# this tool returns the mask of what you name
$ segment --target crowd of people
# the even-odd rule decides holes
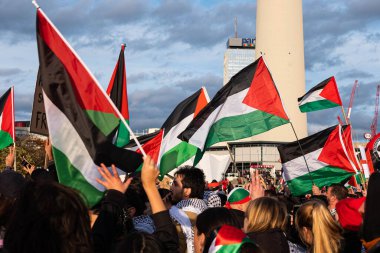
[[[101,176],[96,180],[107,189],[103,199],[96,207],[88,208],[85,204],[80,193],[66,186],[59,184],[50,147],[48,143],[45,147],[49,161],[47,169],[36,169],[30,165],[24,166],[25,175],[13,170],[14,155],[11,148],[5,162],[5,167],[0,174],[0,252],[13,253],[40,252],[84,253],[91,252],[197,252],[254,252],[273,253],[308,252],[317,253],[360,252],[380,252],[380,172],[373,173],[369,179],[367,191],[349,191],[344,185],[336,184],[328,186],[326,192],[313,185],[311,196],[301,198],[273,190],[267,190],[257,170],[252,175],[249,183],[241,187],[231,185],[223,187],[217,183],[207,184],[202,170],[194,167],[181,167],[176,171],[170,189],[160,188],[157,181],[159,173],[153,160],[148,155],[144,160],[141,175],[122,180],[114,166],[108,168],[102,164],[98,169]]]

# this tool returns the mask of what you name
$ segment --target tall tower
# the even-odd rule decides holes
[[[281,97],[287,113],[293,123],[298,137],[302,138],[307,136],[307,119],[305,113],[300,113],[298,106],[297,98],[305,94],[305,75],[304,52],[303,24],[302,9],[302,0],[293,0],[289,1],[279,0],[257,0],[256,31],[256,58],[263,57],[271,73]],[[251,140],[264,141],[294,141],[295,137],[290,125],[287,124],[260,135],[254,136]]]

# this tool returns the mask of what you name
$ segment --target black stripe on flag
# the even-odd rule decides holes
[[[124,80],[124,74],[125,74],[124,70],[125,66],[124,55],[124,51],[125,50],[121,49],[119,56],[117,71],[115,74],[115,78],[111,89],[110,96],[110,97],[118,109],[121,111],[122,105],[122,103],[127,101],[123,101],[123,92],[126,92],[123,90]]]
[[[178,124],[184,119],[195,112],[199,96],[201,93],[202,89],[199,89],[199,90],[186,99],[179,103],[170,115],[166,120],[160,129],[164,129],[164,135],[166,135],[172,128]]]
[[[332,77],[330,77],[328,78],[315,86],[311,89],[304,95],[303,96],[298,98],[298,102],[300,102],[304,97],[313,92],[317,90],[320,90],[324,88],[330,81]]]
[[[9,88],[0,98],[0,115],[2,115],[5,105],[11,92],[11,88]]]
[[[79,104],[76,96],[78,95],[73,86],[78,85],[71,78],[67,72],[64,65],[45,43],[39,35],[38,26],[37,24],[37,38],[39,58],[41,70],[41,79],[43,86],[43,91],[55,105],[69,120],[77,132],[87,149],[95,164],[99,165],[103,163],[107,166],[114,164],[119,168],[127,172],[135,171],[139,167],[142,162],[142,156],[136,152],[116,147],[93,123],[87,116]],[[70,136],[63,137],[69,141]]]
[[[299,140],[300,143],[305,155],[312,152],[324,147],[326,141],[331,133],[336,127],[335,125],[305,138]],[[277,147],[280,154],[281,162],[285,163],[292,160],[302,156],[303,155],[297,141],[284,144]]]
[[[221,105],[225,103],[228,97],[238,93],[250,87],[255,74],[258,63],[261,57],[254,62],[243,69],[231,78],[229,82],[219,90],[210,102],[201,110],[193,121],[189,125],[185,131],[178,136],[181,140],[188,141],[193,135],[203,124],[214,110],[218,108]]]

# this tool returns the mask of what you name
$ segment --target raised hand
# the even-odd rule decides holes
[[[115,165],[111,164],[112,171],[112,175],[111,173],[106,166],[102,163],[100,168],[98,166],[98,170],[104,180],[102,180],[98,178],[96,180],[99,184],[103,185],[107,190],[116,190],[122,193],[125,193],[129,186],[132,180],[132,178],[128,178],[124,183],[122,182],[116,169]]]
[[[253,173],[251,173],[251,181],[249,185],[249,189],[251,198],[253,200],[257,198],[263,197],[264,195],[265,188],[265,184],[261,178],[260,178],[258,170],[254,170],[256,171]]]
[[[52,145],[49,138],[45,140],[45,151],[49,161],[52,161],[53,159],[52,149]]]
[[[313,184],[312,187],[312,195],[317,195],[315,196],[320,195],[321,195],[321,191],[319,187],[317,185]]]
[[[159,170],[158,170],[154,161],[149,155],[147,155],[144,160],[144,161],[141,173],[141,177],[142,183],[144,187],[151,187],[156,185],[156,180],[159,174]]]
[[[35,166],[30,164],[26,164],[28,165],[22,167],[23,170],[30,175],[32,174],[35,169]]]
[[[9,153],[6,157],[5,162],[6,160],[6,166],[9,167],[13,167],[14,161],[14,147],[12,146],[10,147],[9,148]]]

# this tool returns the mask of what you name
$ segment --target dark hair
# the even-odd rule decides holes
[[[380,207],[379,199],[380,193],[380,172],[374,172],[369,178],[367,195],[365,205],[365,211],[363,220],[362,231],[362,236],[364,240],[368,242],[380,237],[380,215],[379,217]]]
[[[221,207],[215,207],[213,208],[209,208],[204,211],[197,216],[196,221],[196,226],[198,233],[199,234],[203,233],[206,237],[214,230],[219,227],[223,225],[230,225],[239,228],[240,226],[236,220],[234,218],[229,210],[225,208]]]
[[[179,168],[175,175],[179,175],[183,176],[181,183],[182,183],[184,189],[185,188],[189,188],[191,189],[191,193],[189,197],[190,198],[194,198],[203,199],[203,197],[205,186],[205,177],[203,171],[198,168],[190,166],[184,166],[180,168]]]
[[[212,234],[215,230],[223,225],[228,225],[240,228],[239,224],[228,209],[221,207],[216,207],[212,208],[208,208],[197,216],[196,222],[196,226],[198,235],[204,233],[206,240],[204,248],[205,250],[209,248],[212,242],[210,238]]]
[[[161,253],[166,252],[165,248],[162,242],[153,235],[147,233],[141,232],[136,232],[136,231],[126,235],[123,239],[118,245],[116,252],[117,253],[123,253],[127,252],[134,253],[139,253],[144,252],[148,253],[152,252]]]
[[[74,190],[54,182],[38,182],[30,181],[26,185],[15,204],[14,212],[10,220],[4,240],[4,247],[6,251],[22,253],[31,252],[57,252],[61,253],[78,252],[83,253],[92,252],[90,225],[90,220],[88,211],[82,199]]]
[[[138,216],[143,215],[144,212],[146,208],[145,202],[144,202],[142,197],[133,189],[129,189],[129,187],[125,193],[125,204],[126,208],[133,207],[134,207],[136,211],[135,216]]]
[[[227,195],[222,193],[218,193],[216,194],[220,197],[221,201],[221,206],[225,206],[225,205],[227,201]]]
[[[348,190],[342,185],[340,184],[333,184],[328,187],[331,188],[331,194],[333,194],[339,200],[341,200],[347,198],[348,194]]]

